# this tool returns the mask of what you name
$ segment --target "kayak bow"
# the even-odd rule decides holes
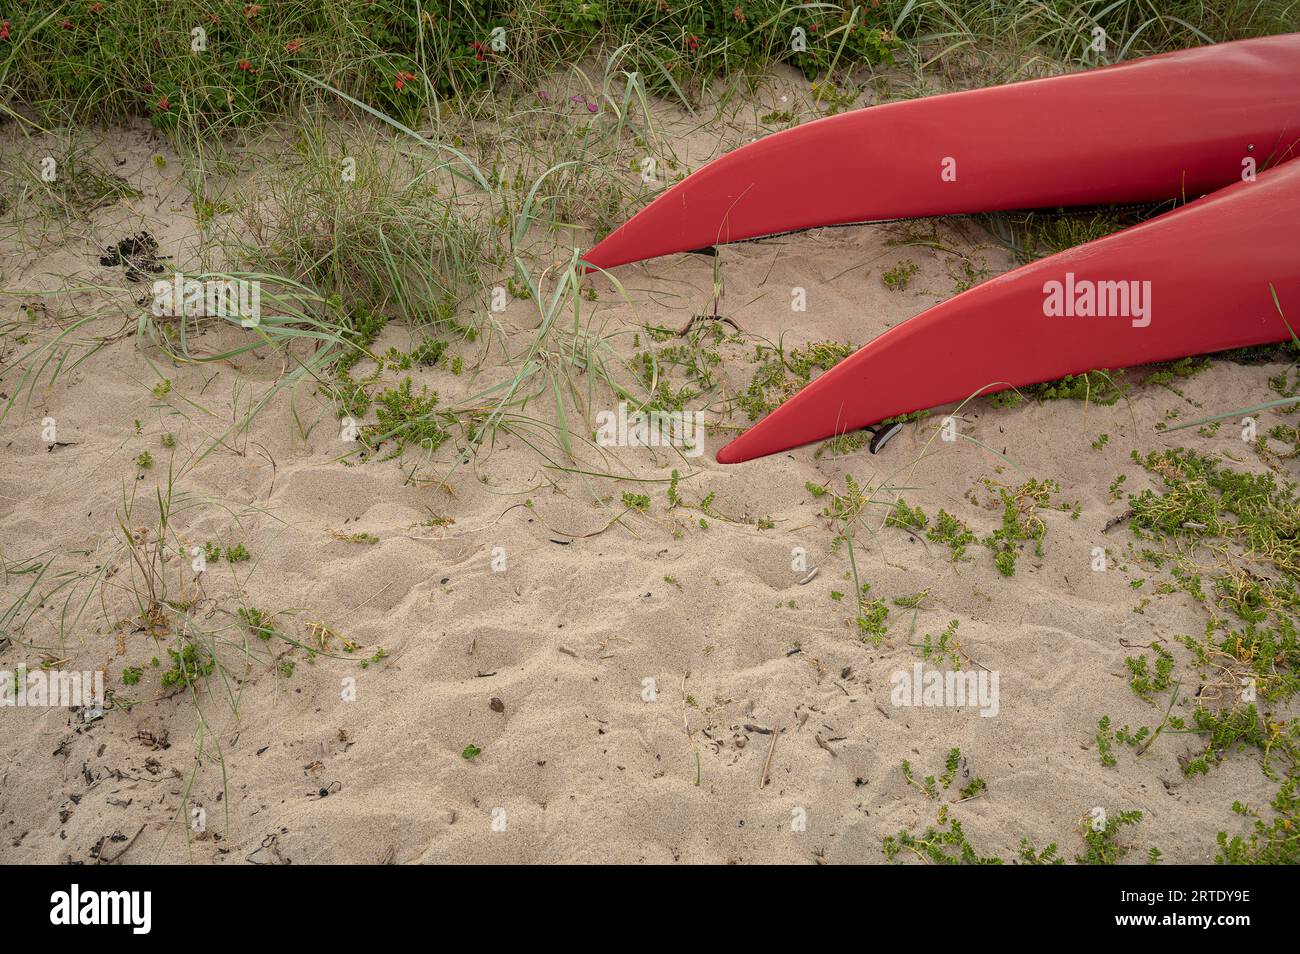
[[[821,376],[717,453],[719,463],[737,463],[873,424],[884,419],[1006,389],[1103,368],[1118,368],[1222,350],[1288,340],[1300,311],[1300,260],[1295,239],[1300,222],[1300,160],[1295,160],[1126,230],[1017,268],[941,303],[887,331]]]
[[[1300,33],[1195,48],[1056,77],[865,108],[778,132],[722,156],[671,187],[583,256],[589,267],[602,268],[777,233],[843,223],[1050,206],[1152,202],[1197,196],[1240,179],[1245,162],[1263,170],[1300,152]]]

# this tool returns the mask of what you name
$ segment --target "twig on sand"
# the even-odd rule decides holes
[[[760,791],[766,786],[768,779],[776,742],[783,730],[778,727],[772,734],[771,740],[758,787]]]
[[[134,835],[127,839],[126,844],[115,854],[110,858],[99,857],[98,863],[106,865],[115,863],[119,859],[130,849],[135,841],[145,828],[145,824],[141,824]]]
[[[362,602],[352,607],[348,612],[351,613],[365,606],[371,602],[393,585],[395,581],[390,581]]]
[[[1102,532],[1106,533],[1133,517],[1136,512],[1130,508],[1122,513],[1110,518],[1104,526]]]
[[[730,317],[714,314],[710,315],[702,314],[698,314],[693,316],[680,328],[676,332],[676,336],[682,336],[687,334],[697,322],[706,321],[719,321],[730,325],[738,332],[742,331],[739,325]]]

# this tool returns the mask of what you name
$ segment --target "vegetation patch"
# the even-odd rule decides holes
[[[786,351],[761,345],[757,347],[755,356],[758,366],[745,393],[737,398],[737,406],[753,421],[765,416],[808,384],[815,372],[825,372],[851,354],[855,348],[850,345],[825,341]]]

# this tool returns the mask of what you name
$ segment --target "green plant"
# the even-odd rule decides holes
[[[966,547],[975,541],[975,535],[964,522],[940,508],[933,526],[928,529],[926,535],[929,540],[946,545],[950,548],[952,562],[957,562],[965,555]]]
[[[1132,675],[1130,686],[1138,696],[1148,701],[1153,693],[1165,691],[1169,688],[1173,666],[1173,656],[1158,643],[1152,642],[1149,647],[1156,655],[1154,674],[1148,668],[1146,656],[1126,657],[1125,663]]]
[[[928,525],[928,518],[920,507],[910,508],[901,497],[896,503],[893,510],[886,519],[885,524],[891,526],[913,531],[918,533],[926,529]]]
[[[363,436],[377,445],[390,440],[396,443],[396,454],[400,454],[409,445],[413,444],[430,453],[436,450],[447,438],[449,434],[435,409],[438,402],[438,395],[423,386],[418,394],[413,391],[412,379],[407,375],[396,388],[387,388],[375,398],[374,405],[377,422],[362,429]]]
[[[919,271],[919,266],[910,259],[904,259],[892,268],[883,273],[882,280],[884,286],[892,291],[901,291],[906,289]]]
[[[883,598],[869,598],[870,583],[862,585],[859,601],[859,610],[856,623],[861,641],[879,646],[888,634],[888,621],[889,610]]]
[[[1018,856],[1021,864],[1032,865],[1065,865],[1064,859],[1059,857],[1057,843],[1049,843],[1041,852],[1036,851],[1028,840],[1022,838],[1019,849]]]
[[[811,343],[803,349],[795,348],[786,353],[783,349],[764,346],[757,346],[755,357],[758,366],[745,393],[736,399],[737,405],[752,421],[762,417],[808,384],[814,371],[826,371],[853,352],[852,346],[828,341]]]
[[[1289,778],[1300,769],[1300,723],[1275,720],[1260,713],[1254,704],[1244,704],[1218,714],[1199,705],[1193,712],[1192,731],[1206,737],[1205,746],[1200,754],[1182,761],[1184,775],[1207,774],[1213,766],[1222,762],[1230,752],[1245,745],[1258,749],[1263,756],[1261,765],[1266,775],[1273,777],[1272,760],[1279,756],[1285,761],[1285,771]]]
[[[892,602],[899,608],[909,608],[914,609],[919,608],[921,604],[929,594],[929,588],[914,594],[894,598]]]
[[[1294,865],[1300,862],[1300,777],[1290,777],[1283,784],[1270,804],[1275,814],[1268,824],[1239,801],[1232,805],[1234,813],[1254,819],[1252,832],[1246,837],[1234,836],[1230,839],[1224,831],[1217,834],[1218,853],[1214,861],[1220,864],[1281,864]]]
[[[211,675],[215,668],[215,662],[210,652],[197,646],[192,642],[184,641],[180,650],[168,648],[167,652],[172,661],[171,667],[161,675],[161,684],[163,689],[190,687],[200,679]]]
[[[240,607],[237,611],[237,617],[249,631],[263,641],[267,641],[278,634],[271,615],[255,607]]]
[[[379,537],[371,533],[362,531],[351,533],[346,533],[336,530],[328,531],[334,538],[343,542],[371,545],[379,543]]]
[[[1094,865],[1113,865],[1130,850],[1128,846],[1122,845],[1119,841],[1119,835],[1123,828],[1136,825],[1143,819],[1143,812],[1136,810],[1131,810],[1108,816],[1099,825],[1090,818],[1084,829],[1083,836],[1086,849],[1084,856],[1076,856],[1076,861],[1081,864]]]
[[[995,487],[1003,507],[1002,525],[981,542],[995,552],[995,566],[1003,576],[1012,576],[1015,570],[1017,551],[1021,543],[1032,541],[1035,546],[1035,554],[1042,555],[1041,545],[1047,526],[1037,514],[1038,509],[1048,505],[1051,495],[1059,491],[1059,485],[1053,480],[1040,481],[1031,478],[1017,488]]]
[[[1102,766],[1111,767],[1117,765],[1117,760],[1113,753],[1113,745],[1114,737],[1109,716],[1103,716],[1098,722],[1098,730],[1095,739]]]
[[[959,626],[959,621],[955,619],[949,621],[944,631],[937,636],[927,633],[924,638],[922,645],[922,655],[925,660],[937,663],[951,663],[951,668],[955,671],[960,668],[959,649],[956,642],[956,633]]]
[[[995,857],[981,856],[970,843],[959,820],[949,815],[946,805],[941,807],[937,824],[928,826],[919,838],[903,829],[893,836],[886,836],[882,845],[882,850],[887,860],[893,861],[904,849],[931,863],[947,865],[968,864],[995,865],[1003,862]]]

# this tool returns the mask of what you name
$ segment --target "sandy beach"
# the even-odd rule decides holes
[[[861,440],[816,444],[742,464],[718,465],[715,451],[751,423],[744,396],[773,405],[804,382],[787,370],[768,388],[754,382],[775,347],[795,361],[829,342],[847,351],[1016,261],[985,221],[957,218],[821,229],[643,262],[590,278],[552,315],[545,304],[589,231],[534,223],[526,254],[540,299],[519,291],[510,260],[486,261],[479,297],[462,305],[433,363],[417,359],[430,329],[404,317],[400,300],[347,372],[373,398],[353,416],[340,403],[336,370],[310,362],[328,343],[306,337],[264,346],[262,330],[200,314],[182,323],[150,312],[154,280],[250,267],[233,240],[276,248],[274,172],[312,149],[284,125],[195,161],[140,120],[84,137],[88,160],[129,187],[92,209],[28,215],[36,194],[12,178],[0,253],[0,399],[10,403],[0,428],[0,669],[102,671],[105,709],[13,708],[0,713],[0,860],[9,863],[922,863],[955,819],[973,853],[1014,863],[1111,850],[1119,863],[1206,863],[1256,826],[1234,800],[1272,817],[1288,750],[1236,743],[1188,773],[1207,745],[1194,713],[1232,710],[1248,661],[1194,651],[1244,626],[1212,579],[1248,572],[1276,587],[1278,618],[1293,617],[1286,574],[1236,542],[1148,534],[1132,527],[1133,495],[1164,489],[1149,456],[1184,447],[1238,473],[1296,480],[1295,426],[1294,406],[1262,410],[1246,441],[1241,417],[1175,431],[1174,425],[1267,402],[1296,369],[1286,354],[1125,371],[1117,401],[978,398],[911,421],[876,455]],[[663,99],[652,106],[661,187],[735,146],[824,112],[801,75],[781,67],[751,94],[687,111]],[[628,404],[595,369],[645,395],[645,354],[655,355],[652,378],[704,423],[704,448],[600,446],[596,416]],[[400,133],[337,115],[320,120],[334,158],[358,142],[421,163]],[[957,670],[984,694],[966,704],[918,704],[909,679]],[[523,136],[497,141],[468,119],[455,132],[508,182]],[[7,165],[35,167],[62,142],[11,123],[0,130]],[[436,438],[384,424],[384,395],[409,410],[424,388],[437,395]],[[1008,498],[1036,535],[1012,544],[1014,575],[995,564]],[[493,421],[493,404],[532,360],[531,399]],[[1257,704],[1283,738],[1298,711],[1284,692]],[[960,551],[929,533],[942,509],[972,534]],[[638,188],[631,140],[609,151],[609,172]],[[105,250],[144,234],[157,246],[106,266]],[[925,512],[925,526],[899,526],[898,500]],[[283,307],[270,280],[261,287],[263,315]],[[1192,571],[1204,577],[1204,600],[1179,581]],[[1295,647],[1275,646],[1284,678]],[[574,94],[558,79],[551,97],[563,105]],[[1152,680],[1134,686],[1139,657]]]

